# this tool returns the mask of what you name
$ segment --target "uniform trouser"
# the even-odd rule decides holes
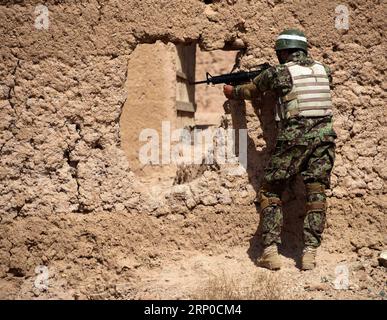
[[[299,173],[302,175],[306,188],[306,214],[304,220],[303,237],[305,246],[317,247],[321,244],[322,234],[325,226],[326,218],[326,199],[325,188],[329,188],[331,171],[334,163],[334,152],[335,148],[334,137],[330,136],[312,139],[301,144],[293,144],[288,141],[277,141],[275,152],[272,156],[266,169],[261,189],[259,193],[261,209],[262,229],[262,237],[264,246],[268,246],[274,243],[279,244],[281,243],[280,235],[283,222],[283,216],[281,198],[282,192],[287,181]]]

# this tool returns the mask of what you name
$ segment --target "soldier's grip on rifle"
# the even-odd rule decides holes
[[[242,99],[251,100],[255,98],[259,93],[254,83],[250,83],[248,84],[240,85],[236,86],[226,85],[224,86],[223,91],[225,95],[228,99]],[[236,88],[238,93],[236,95]]]
[[[241,85],[233,86],[228,85],[224,86],[224,92],[225,96],[229,99],[236,99],[251,100],[257,97],[261,92],[266,91],[272,89],[269,85],[265,85],[268,83],[267,78],[269,78],[270,72],[268,72],[269,68],[253,79],[251,83]]]
[[[231,99],[233,99],[233,93],[234,87],[231,85],[224,85],[223,88],[223,92],[226,97],[226,98]]]

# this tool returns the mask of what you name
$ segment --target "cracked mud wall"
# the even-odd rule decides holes
[[[336,1],[215,1],[209,6],[198,0],[182,1],[45,1],[49,11],[49,29],[35,29],[35,9],[40,1],[26,1],[0,1],[0,41],[1,45],[0,82],[0,210],[4,231],[2,235],[12,239],[12,247],[3,237],[5,267],[13,264],[30,271],[33,264],[23,265],[23,256],[29,256],[35,264],[43,261],[38,253],[28,251],[23,239],[11,235],[39,232],[34,226],[29,232],[28,218],[38,224],[46,219],[56,221],[52,214],[77,212],[93,214],[100,211],[141,213],[162,217],[166,223],[186,218],[179,235],[190,240],[175,240],[180,247],[206,248],[206,243],[197,240],[205,234],[208,240],[229,245],[251,240],[259,221],[252,203],[260,178],[253,177],[254,171],[261,172],[268,154],[267,146],[273,138],[272,123],[260,123],[256,116],[257,109],[247,104],[245,118],[241,117],[244,109],[232,111],[234,124],[249,128],[249,149],[257,152],[249,155],[250,176],[232,177],[211,169],[189,185],[176,186],[161,197],[158,191],[143,190],[132,171],[120,142],[120,119],[122,108],[127,98],[125,87],[129,57],[138,44],[159,41],[177,43],[198,41],[203,50],[221,49],[238,38],[248,47],[241,61],[241,68],[253,68],[256,63],[276,62],[273,44],[278,33],[287,27],[303,28],[308,37],[313,57],[332,66],[334,82],[335,128],[338,134],[336,162],[332,177],[332,192],[329,198],[328,221],[324,245],[332,250],[347,251],[353,250],[362,256],[382,247],[386,240],[386,166],[385,59],[383,41],[385,3],[381,1],[346,1],[350,14],[349,30],[337,30],[334,25]],[[289,220],[297,220],[303,195],[292,195],[290,191],[288,204]],[[9,249],[14,247],[14,262],[10,263]],[[266,109],[264,119],[270,118],[270,111]]]

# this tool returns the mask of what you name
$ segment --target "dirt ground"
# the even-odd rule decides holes
[[[251,214],[238,213],[241,225],[236,233],[226,235],[221,231],[229,228],[235,214],[220,212],[215,220],[204,215],[182,217],[178,215],[167,218],[145,217],[137,214],[103,213],[88,216],[80,215],[61,215],[54,217],[27,218],[20,222],[14,222],[1,228],[1,233],[7,237],[1,241],[9,253],[10,265],[1,281],[1,299],[240,299],[385,299],[386,286],[385,268],[378,265],[376,250],[364,250],[363,254],[346,252],[328,241],[319,249],[317,269],[310,271],[299,271],[300,250],[288,245],[281,246],[283,268],[276,272],[257,267],[255,261],[262,251],[252,225],[243,228],[245,223],[253,223],[256,218]],[[223,223],[217,220],[225,219],[231,214],[230,220]],[[291,235],[285,231],[284,238],[288,239]],[[339,273],[344,267],[347,276]]]

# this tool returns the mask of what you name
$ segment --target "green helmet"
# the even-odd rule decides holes
[[[307,40],[305,35],[302,31],[295,29],[287,29],[282,32],[281,32],[276,41],[275,45],[275,49],[276,51],[280,50],[291,49],[301,49],[307,52]]]

